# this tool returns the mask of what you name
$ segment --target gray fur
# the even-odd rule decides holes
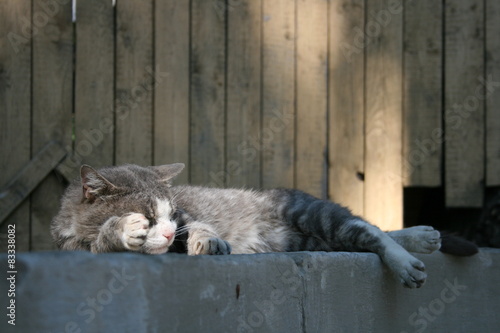
[[[334,203],[318,199],[298,190],[278,189],[257,191],[236,189],[218,189],[193,186],[170,186],[170,182],[183,168],[182,163],[157,167],[142,167],[131,165],[106,168],[96,171],[86,165],[82,167],[81,182],[75,182],[69,186],[63,198],[60,212],[53,220],[51,229],[54,240],[62,250],[88,250],[93,252],[132,251],[154,254],[164,253],[170,250],[184,251],[191,255],[206,254],[230,254],[290,251],[369,251],[377,253],[406,287],[421,287],[425,280],[424,265],[405,250],[427,253],[440,249],[439,233],[430,227],[418,227],[386,233],[351,213],[348,209]],[[173,235],[176,230],[175,242]]]

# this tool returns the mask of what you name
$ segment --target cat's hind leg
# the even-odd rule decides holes
[[[417,288],[423,285],[427,277],[424,264],[405,250],[402,246],[395,242],[389,235],[360,218],[355,216],[347,209],[337,204],[328,201],[320,200],[299,190],[275,190],[275,195],[281,198],[283,219],[295,230],[305,235],[311,235],[324,241],[334,251],[369,251],[378,254],[382,260],[394,273],[403,285],[410,288]],[[304,246],[299,243],[291,244],[290,250],[311,250],[305,242]]]
[[[419,288],[424,284],[427,277],[425,270],[425,265],[419,260],[410,254],[390,237],[379,229],[363,220],[360,219],[356,220],[347,221],[338,231],[340,238],[353,240],[351,247],[345,247],[350,250],[368,250],[378,254],[384,263],[389,267],[404,286],[410,288]]]
[[[389,232],[386,234],[390,237],[405,249],[410,252],[429,254],[440,249],[441,245],[440,232],[429,226],[416,226],[404,229]]]

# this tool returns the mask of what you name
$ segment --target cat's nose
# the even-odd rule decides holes
[[[163,235],[164,237],[168,239],[169,242],[174,236],[176,234],[173,232],[165,232]]]

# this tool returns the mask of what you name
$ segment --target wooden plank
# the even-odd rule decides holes
[[[239,2],[228,11],[228,25],[227,104],[227,185],[234,187],[260,187],[260,176],[261,151],[259,142],[261,117],[261,50],[262,4],[261,0],[245,0]]]
[[[116,113],[115,164],[133,163],[143,165],[151,165],[153,161],[153,89],[154,74],[153,57],[153,0],[148,0],[136,1],[117,1],[116,6],[116,93],[115,109]]]
[[[295,25],[296,4],[295,0],[263,0],[263,76],[262,127],[261,134],[262,156],[262,184],[263,188],[282,187],[294,187],[295,139],[295,43],[296,36]]]
[[[444,131],[442,127],[442,48],[443,36],[442,32],[443,18],[443,6],[441,1],[425,0],[423,1],[410,1],[405,3],[404,70],[404,104],[403,169],[404,185],[409,186],[438,186],[442,185],[441,178],[442,145],[444,141]]]
[[[155,1],[155,64],[158,75],[155,85],[154,104],[154,164],[157,165],[180,162],[189,167],[189,42],[189,0]],[[188,183],[189,169],[182,172],[175,180],[179,183]]]
[[[192,11],[191,18],[191,105],[190,160],[191,164],[190,171],[191,183],[222,187],[225,183],[225,85],[225,28],[226,22],[225,15],[219,15],[218,0],[193,0],[191,4]]]
[[[68,146],[67,151],[72,151],[63,162],[57,165],[56,170],[68,182],[80,177],[80,166],[85,163],[97,167],[113,164],[114,160],[114,49],[115,42],[114,11],[112,2],[90,0],[90,1],[76,1],[78,19],[76,25],[77,47],[75,51],[75,117],[74,121],[75,131],[74,150]]]
[[[402,219],[403,212],[402,173],[402,48],[402,15],[403,10],[401,1],[396,3],[389,0],[373,0],[366,3],[367,16],[365,29],[367,38],[370,39],[366,47],[366,101],[365,145],[366,149],[365,160],[365,217],[369,220],[385,230],[399,229],[403,226]]]
[[[484,10],[483,1],[477,0],[468,0],[452,1],[446,0],[445,5],[446,10],[445,45],[445,126],[446,130],[445,155],[445,199],[447,207],[481,207],[483,203],[484,173],[484,104],[483,87],[479,79],[484,76]]]
[[[321,0],[297,0],[297,24],[296,28],[297,38],[297,49],[296,97],[297,101],[296,146],[295,187],[325,200],[328,196],[327,191],[327,106],[328,60],[328,2]]]
[[[54,169],[59,177],[62,177],[63,180],[68,183],[80,177],[79,169],[78,166],[81,166],[83,161],[77,157],[73,155],[72,151],[70,146],[67,146],[66,150],[68,153],[63,161],[60,162]]]
[[[67,151],[57,143],[52,141],[50,142],[38,153],[34,157],[29,163],[22,168],[7,185],[0,190],[0,224],[7,222],[7,218],[30,194],[36,187],[53,169],[66,155]]]
[[[31,1],[0,1],[0,54],[0,154],[1,158],[0,167],[0,183],[2,187],[13,178],[16,173],[30,160],[31,140],[30,118],[31,112],[31,36],[23,31],[24,24],[21,18],[31,19]],[[30,223],[29,200],[26,200],[8,219],[0,231],[0,251],[7,251],[7,225],[12,224],[16,226],[16,247],[18,251],[29,251]]]
[[[84,163],[96,167],[100,167],[113,164],[114,146],[114,109],[113,105],[114,93],[114,9],[110,1],[92,0],[88,1],[77,1],[77,7],[76,34],[77,38],[75,78],[75,134],[74,153],[72,157],[74,175],[79,176],[80,165]]]
[[[486,91],[487,96],[486,103],[486,186],[500,186],[500,114],[499,110],[500,104],[500,95],[497,90],[499,85],[492,84]],[[496,82],[500,81],[500,40],[498,37],[500,34],[500,2],[493,0],[486,0],[486,19],[486,58],[486,80],[489,76],[492,81]]]
[[[329,63],[329,194],[331,199],[348,207],[356,214],[363,215],[364,211],[364,123],[364,60],[365,46],[362,39],[364,28],[365,0],[341,0],[330,2],[329,37],[330,58]]]
[[[33,15],[34,23],[41,25],[37,34],[33,40],[33,76],[32,87],[33,97],[32,124],[32,151],[36,152],[41,150],[48,142],[54,140],[60,142],[63,147],[71,146],[72,125],[74,55],[74,37],[71,2],[54,5],[53,14],[48,15],[45,1],[35,0],[33,4]],[[33,191],[32,198],[31,217],[32,221],[31,250],[47,250],[55,248],[50,233],[50,222],[60,208],[60,198],[63,193],[64,187],[55,175],[51,174]]]

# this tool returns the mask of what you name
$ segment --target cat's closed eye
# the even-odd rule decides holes
[[[146,215],[145,217],[149,220],[149,226],[151,227],[157,224],[157,222],[155,218],[151,216]]]

